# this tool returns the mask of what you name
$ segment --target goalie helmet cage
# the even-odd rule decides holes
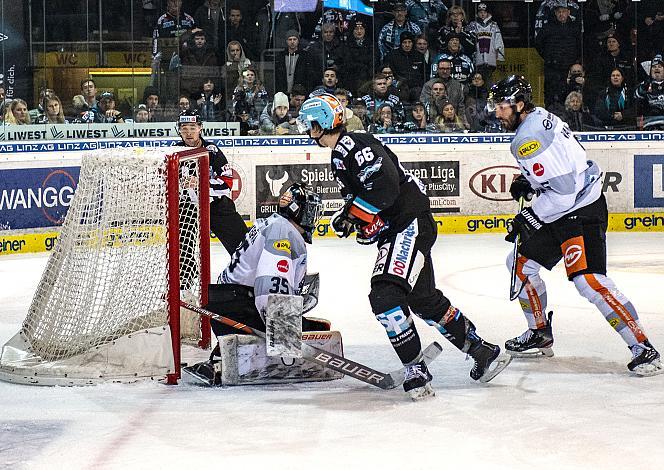
[[[0,380],[39,385],[83,385],[107,382],[131,382],[141,378],[166,378],[167,383],[175,385],[180,377],[180,343],[190,338],[204,348],[210,344],[209,319],[197,316],[181,318],[180,299],[199,305],[207,304],[207,287],[210,281],[209,243],[209,157],[206,149],[164,147],[160,148],[125,148],[93,151],[82,154],[79,181],[55,247],[50,257],[20,331],[3,346],[0,358]]]

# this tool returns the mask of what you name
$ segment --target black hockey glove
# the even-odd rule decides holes
[[[330,225],[337,236],[341,238],[346,238],[350,235],[355,231],[355,225],[348,213],[349,206],[351,205],[347,204],[340,209],[334,213],[330,219]]]
[[[535,191],[532,187],[530,183],[525,176],[519,175],[512,183],[509,190],[511,195],[514,200],[518,201],[521,196],[527,201],[531,201]]]
[[[520,236],[520,242],[522,243],[529,239],[535,232],[543,227],[543,222],[541,221],[530,207],[526,207],[520,212],[515,215],[511,224],[508,224],[508,233],[505,240],[511,243],[515,241],[517,234]]]
[[[389,224],[385,223],[383,219],[379,215],[375,215],[373,222],[371,224],[367,224],[359,228],[356,238],[357,243],[364,245],[376,243],[378,241],[379,235],[389,227]]]

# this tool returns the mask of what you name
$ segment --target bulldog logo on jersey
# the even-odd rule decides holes
[[[534,153],[541,148],[541,143],[536,140],[531,140],[521,145],[518,149],[518,153],[520,157],[526,157]]]

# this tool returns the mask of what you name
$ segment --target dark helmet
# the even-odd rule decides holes
[[[278,205],[278,213],[284,217],[294,222],[304,229],[303,239],[308,243],[312,242],[313,233],[317,226],[322,212],[322,202],[321,197],[308,186],[302,183],[294,183],[285,190],[280,197]]]
[[[527,105],[532,102],[532,88],[528,81],[522,76],[511,75],[506,78],[494,84],[491,88],[489,92],[487,104],[489,111],[493,111],[498,104],[505,102],[514,105],[521,100]]]
[[[196,109],[188,109],[180,112],[177,123],[178,130],[182,124],[192,123],[201,124],[201,126],[203,122],[202,120],[199,111]]]

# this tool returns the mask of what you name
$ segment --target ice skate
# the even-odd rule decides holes
[[[552,312],[548,313],[548,323],[546,327],[538,329],[529,329],[518,337],[506,341],[505,348],[507,353],[514,357],[540,357],[538,356],[551,357],[554,355],[552,347],[554,341],[552,331]]]
[[[424,361],[419,361],[421,362],[406,367],[405,376],[405,380],[403,386],[404,390],[409,394],[412,400],[416,401],[435,396],[435,393],[430,384],[432,377]]]
[[[488,382],[505,369],[513,358],[508,354],[501,354],[500,346],[491,344],[481,339],[471,346],[468,352],[469,356],[475,361],[474,365],[470,372],[470,377],[474,380],[478,380],[484,383]]]
[[[633,356],[627,367],[631,371],[635,374],[641,376],[652,376],[664,373],[664,367],[660,360],[660,355],[656,349],[652,346],[647,339],[643,343],[639,343],[630,347]]]

